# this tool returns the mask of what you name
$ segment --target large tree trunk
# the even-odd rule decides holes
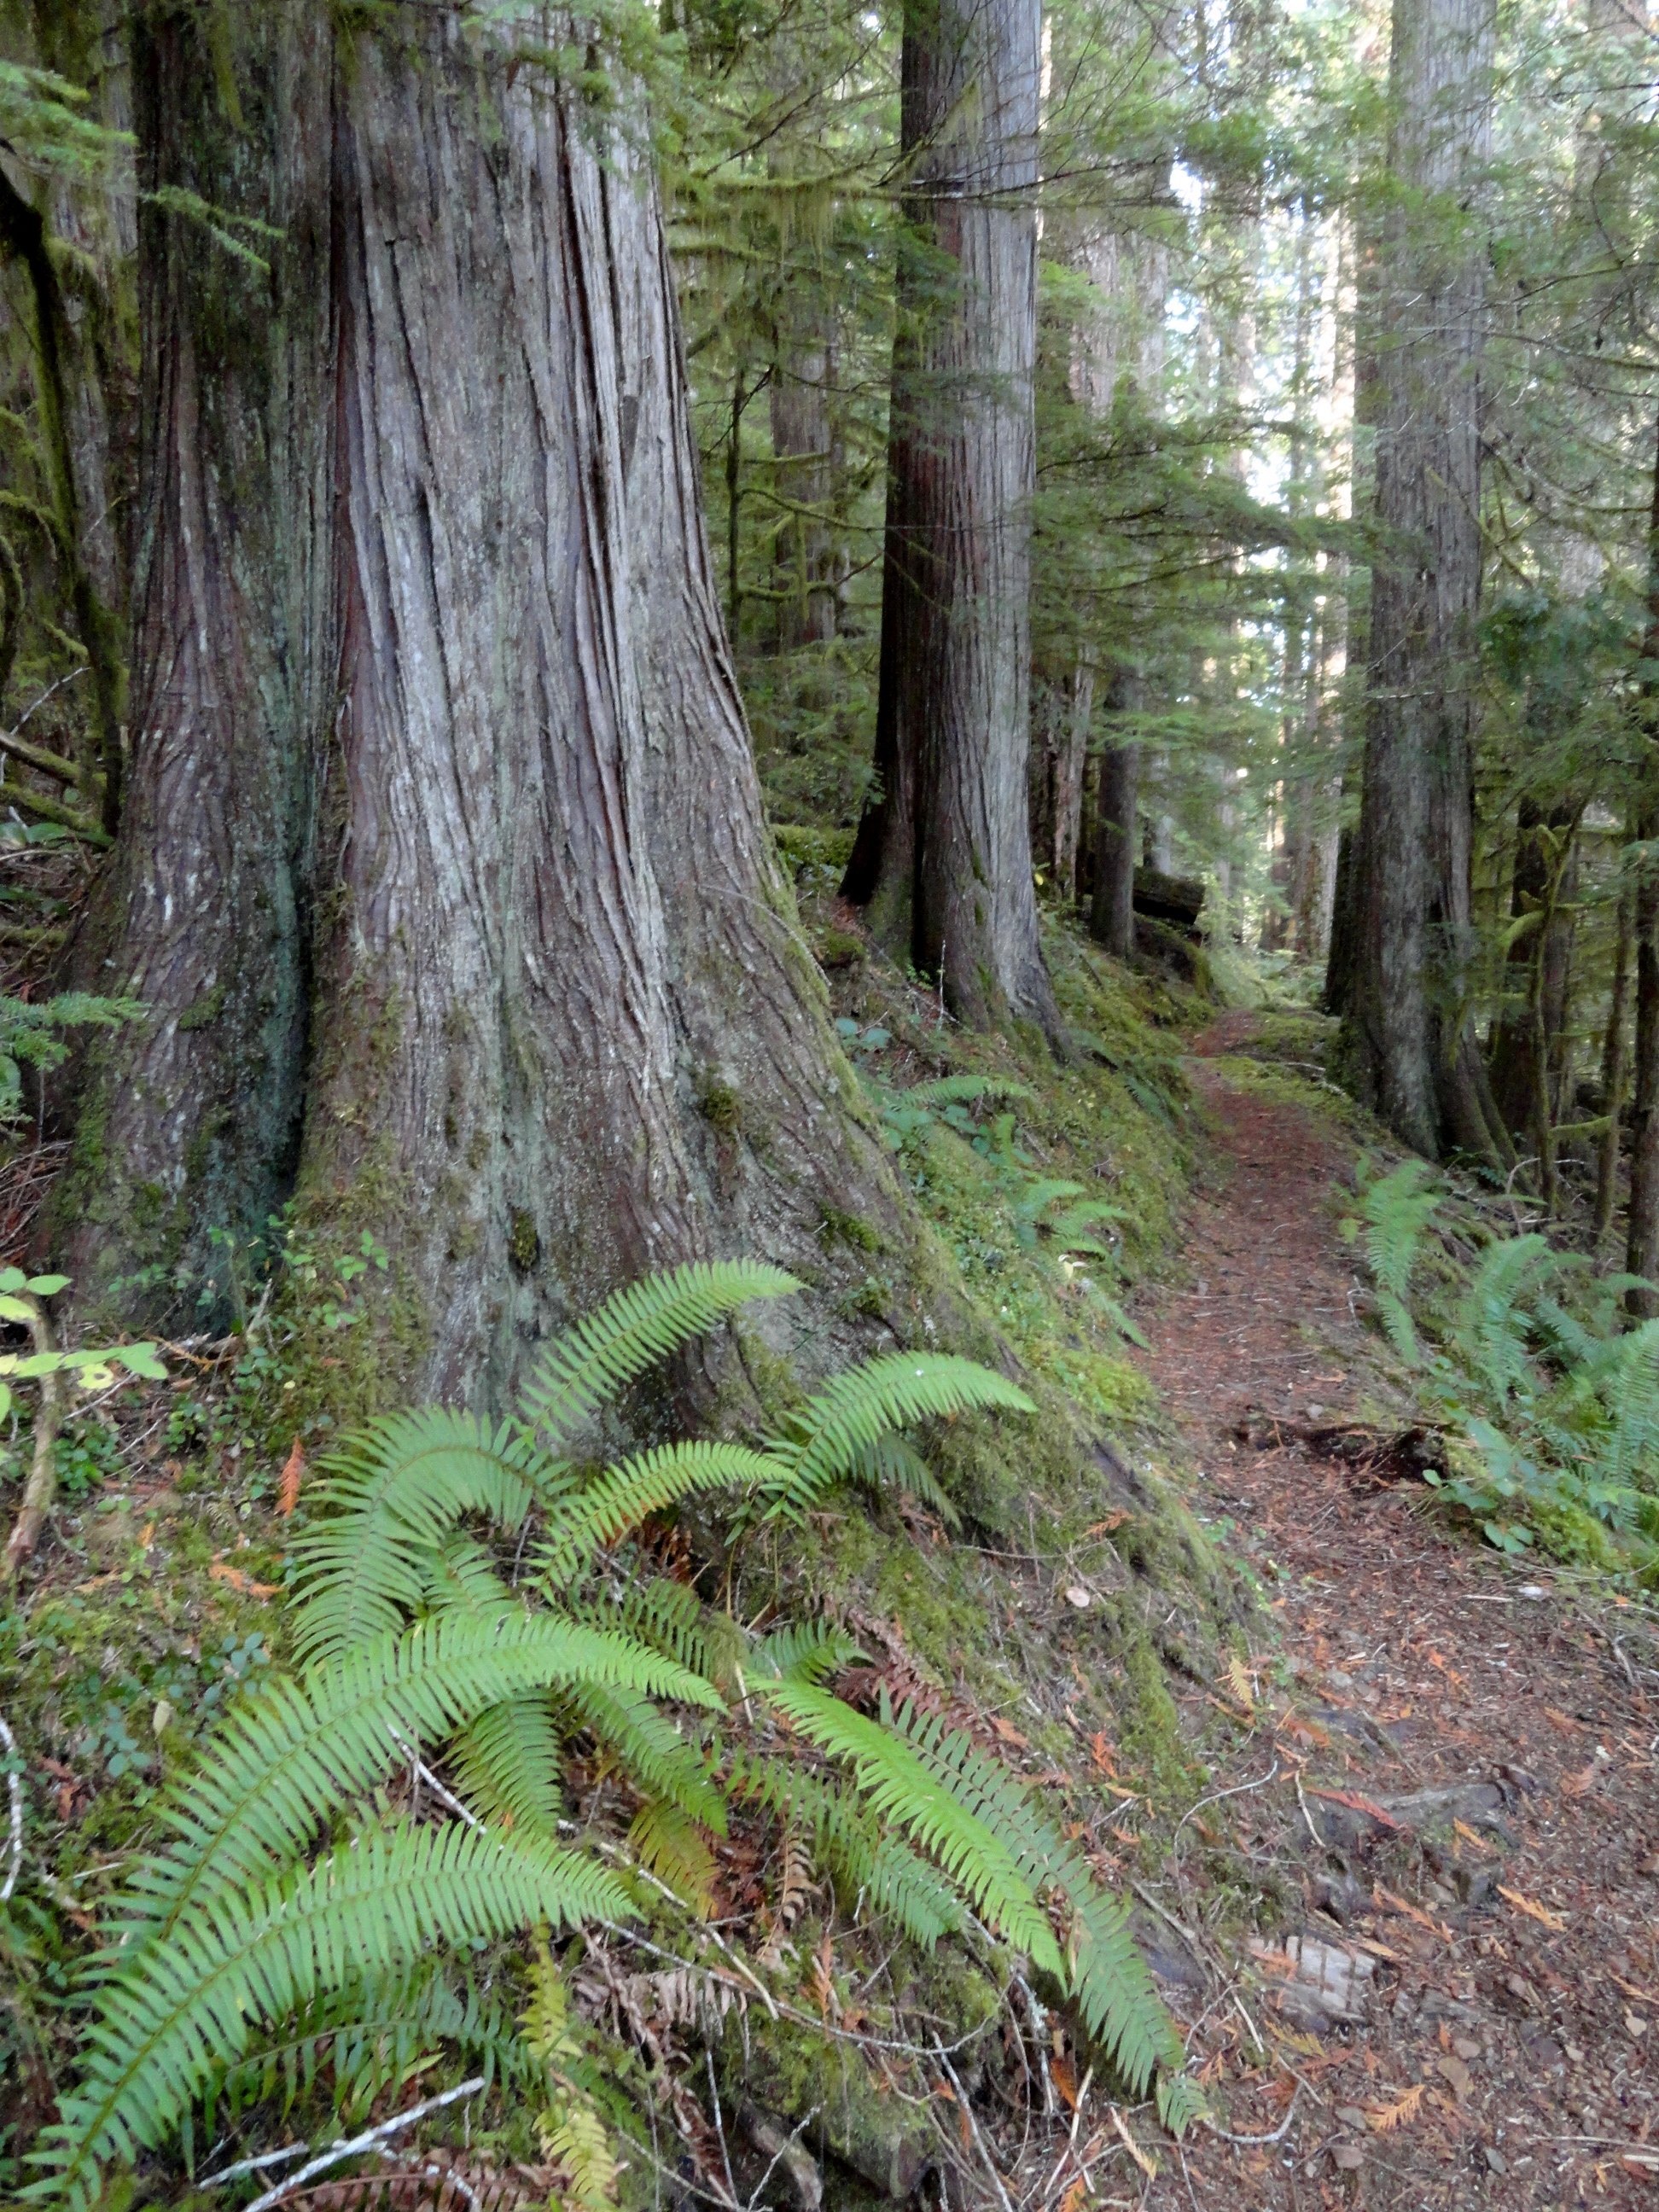
[[[143,213],[144,476],[132,793],[99,959],[152,1012],[111,1050],[84,1120],[71,1263],[84,1277],[208,1270],[214,1228],[249,1237],[291,1189],[309,1237],[347,1247],[368,1229],[393,1252],[379,1326],[392,1386],[500,1395],[537,1340],[603,1288],[653,1265],[737,1249],[834,1273],[818,1239],[828,1202],[903,1242],[906,1218],[828,1027],[825,999],[771,855],[700,516],[674,302],[657,198],[632,146],[533,58],[560,46],[559,20],[519,21],[524,51],[441,6],[348,30],[317,0],[236,14],[240,118],[223,113],[206,20],[182,9],[139,18],[135,55],[144,179],[273,225],[269,280],[152,200]]]
[[[1494,0],[1395,0],[1390,165],[1400,198],[1382,264],[1383,317],[1377,357],[1376,520],[1379,541],[1372,581],[1364,783],[1359,836],[1357,949],[1352,1005],[1361,1092],[1403,1139],[1433,1158],[1449,1145],[1487,1156],[1503,1139],[1485,1109],[1483,1079],[1467,1013],[1467,972],[1471,953],[1472,750],[1476,648],[1474,625],[1480,579],[1479,400],[1485,252],[1467,212],[1487,149]]]
[[[908,170],[891,392],[882,643],[876,747],[878,798],[866,810],[843,888],[882,938],[923,972],[940,975],[946,1004],[965,1023],[988,1026],[1010,1015],[1036,1018],[1057,1042],[1060,1029],[1039,945],[1029,835],[1030,507],[1035,483],[1036,208],[1040,39],[1040,0],[913,0],[904,20],[902,142]]]

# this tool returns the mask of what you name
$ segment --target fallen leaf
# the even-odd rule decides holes
[[[1460,1819],[1455,1819],[1453,1823],[1454,1832],[1474,1848],[1485,1853],[1489,1853],[1496,1847],[1486,1838],[1483,1838]]]
[[[1293,1713],[1285,1713],[1276,1724],[1277,1730],[1295,1739],[1317,1747],[1328,1747],[1332,1740],[1328,1731]]]
[[[277,1511],[284,1517],[291,1516],[296,1507],[306,1466],[306,1461],[301,1437],[296,1434],[281,1474],[277,1502]]]
[[[1062,2199],[1060,2212],[1079,2212],[1089,2193],[1089,2186],[1085,2179],[1080,2177],[1073,2182]]]
[[[1450,1929],[1437,1922],[1427,1913],[1380,1884],[1374,1886],[1373,1896],[1376,1901],[1387,1908],[1408,1917],[1443,1941],[1452,1941],[1452,1932]]]
[[[1391,1962],[1400,1963],[1401,1953],[1378,1940],[1350,1934],[1345,1939],[1352,1946]]]
[[[1519,1911],[1545,1927],[1558,1931],[1565,1929],[1567,1923],[1565,1916],[1553,1911],[1522,1893],[1500,1884],[1496,1886],[1498,1893]]]
[[[1224,1671],[1229,1687],[1241,1705],[1248,1711],[1254,1711],[1255,1699],[1252,1687],[1246,1668],[1236,1654],[1228,1657]]]
[[[1157,2162],[1136,2142],[1118,2108],[1115,2106],[1110,2108],[1110,2117],[1115,2130],[1138,2166],[1149,2180],[1156,2178],[1158,2169]]]
[[[1077,2084],[1073,2070],[1066,2059],[1056,2057],[1049,2060],[1049,2075],[1054,2088],[1070,2110],[1075,2112],[1078,2107]]]
[[[1109,1741],[1102,1731],[1096,1734],[1091,1740],[1091,1751],[1095,1765],[1103,1774],[1114,1777],[1117,1771],[1114,1746]]]
[[[1111,1533],[1126,1523],[1132,1516],[1127,1509],[1116,1509],[1101,1521],[1091,1526],[1085,1533],[1085,1539]]]
[[[1465,2100],[1473,2094],[1474,2081],[1468,2066],[1461,2059],[1450,2053],[1440,2053],[1431,2062],[1452,2088],[1460,2101]]]
[[[992,1717],[991,1723],[992,1729],[1001,1741],[1019,1748],[1030,1748],[1029,1740],[1008,1722],[1000,1717]]]
[[[1593,1759],[1583,1770],[1563,1778],[1560,1785],[1563,1793],[1569,1797],[1575,1799],[1582,1797],[1595,1787],[1599,1778],[1599,1771]]]
[[[1359,1793],[1334,1789],[1310,1787],[1307,1794],[1361,1813],[1376,1820],[1385,1828],[1400,1832],[1405,1832],[1402,1824],[1370,1798]]]
[[[1546,1717],[1559,1731],[1570,1734],[1582,1733],[1583,1724],[1559,1710],[1547,1705],[1544,1709]]]
[[[1654,1992],[1625,1979],[1616,1972],[1610,1975],[1616,1986],[1626,1995],[1644,2002],[1659,2007],[1659,1997]]]
[[[208,1571],[210,1578],[223,1583],[239,1594],[250,1595],[263,1600],[281,1595],[282,1585],[277,1583],[262,1583],[252,1580],[241,1571],[216,1560],[210,1564]]]
[[[1367,2110],[1364,2114],[1365,2124],[1377,2132],[1388,2132],[1408,2122],[1416,2117],[1425,2094],[1425,2085],[1419,2083],[1409,2087],[1394,2102],[1383,2107]]]

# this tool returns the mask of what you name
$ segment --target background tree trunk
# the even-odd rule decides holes
[[[1659,1286],[1659,870],[1646,855],[1635,890],[1636,979],[1630,1185],[1627,1212],[1626,1271]],[[1659,662],[1659,432],[1656,428],[1650,526],[1647,623],[1641,651],[1650,665]],[[1649,787],[1636,826],[1637,837],[1647,847],[1659,840],[1659,805],[1651,794],[1656,770],[1651,751],[1648,764]],[[1650,675],[1641,685],[1650,746],[1659,746],[1659,681]],[[1626,1302],[1633,1315],[1645,1318],[1659,1315],[1659,1287],[1630,1290]]]
[[[1139,759],[1139,746],[1106,746],[1100,755],[1096,816],[1094,875],[1090,918],[1091,932],[1108,952],[1125,959],[1134,949],[1133,878],[1139,854],[1137,823],[1137,793]]]
[[[1358,932],[1352,1006],[1362,1094],[1405,1141],[1433,1158],[1448,1144],[1487,1156],[1501,1139],[1484,1109],[1482,1075],[1465,1010],[1465,977],[1471,951],[1472,746],[1476,643],[1474,626],[1480,581],[1479,396],[1486,253],[1468,213],[1486,152],[1494,25],[1493,0],[1395,0],[1390,165],[1398,194],[1382,270],[1383,319],[1377,355],[1376,522],[1379,543],[1372,578],[1364,784],[1359,834]]]
[[[781,517],[776,539],[777,642],[782,652],[836,636],[837,577],[829,509],[836,472],[831,404],[835,372],[834,336],[821,315],[800,315],[786,300],[769,391],[771,438],[776,465],[773,487],[787,508]]]
[[[1514,1007],[1495,1028],[1489,1055],[1493,1099],[1510,1133],[1536,1140],[1540,1099],[1547,1096],[1552,1117],[1557,1111],[1562,1033],[1565,1019],[1574,931],[1572,904],[1577,860],[1574,837],[1580,810],[1569,806],[1543,809],[1524,799],[1519,805],[1510,904],[1512,921],[1533,914],[1540,919],[1512,943],[1505,965]],[[1561,851],[1562,833],[1569,837],[1568,849]]]
[[[1060,1030],[1039,945],[1029,834],[1030,506],[1035,485],[1036,207],[1040,43],[1039,0],[914,0],[905,16],[902,62],[902,143],[909,179],[897,280],[876,762],[879,795],[863,817],[843,888],[883,939],[925,973],[940,975],[947,1006],[967,1024],[988,1026],[1007,1016],[1036,1018],[1055,1041]]]
[[[182,10],[144,18],[137,44],[145,175],[280,227],[269,281],[151,207],[144,214],[144,523],[133,789],[101,954],[152,1014],[112,1043],[82,1127],[80,1190],[114,1195],[70,1236],[77,1274],[204,1269],[213,1228],[250,1237],[290,1187],[308,1237],[349,1249],[367,1230],[392,1251],[377,1329],[390,1389],[501,1395],[538,1338],[618,1279],[678,1259],[738,1249],[831,1273],[818,1241],[828,1202],[903,1243],[908,1220],[828,1026],[825,996],[771,855],[699,510],[673,294],[657,198],[625,135],[609,137],[505,37],[481,43],[446,9],[338,34],[313,0],[237,15],[241,118],[222,113],[203,21]],[[529,46],[557,46],[552,13],[519,28]]]

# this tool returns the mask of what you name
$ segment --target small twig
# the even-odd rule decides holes
[[[1135,1893],[1182,1938],[1200,1964],[1208,1972],[1212,1970],[1212,1962],[1206,1955],[1195,1935],[1178,1919],[1147,1889],[1137,1880],[1130,1884]]]
[[[1327,1840],[1320,1832],[1312,1818],[1303,1787],[1300,1770],[1298,1766],[1292,1771],[1297,1795],[1305,1824],[1316,1847],[1322,1851],[1328,1849]]]
[[[411,1771],[419,1780],[446,1808],[474,1830],[483,1832],[486,1825],[461,1801],[420,1758],[415,1747],[405,1741],[394,1725],[388,1729],[392,1741],[410,1760]]]
[[[8,1850],[8,1869],[3,1884],[0,1884],[0,1904],[10,1900],[22,1865],[24,1809],[21,1778],[15,1765],[9,1768],[7,1778],[9,1820]],[[3,1742],[8,1759],[15,1763],[19,1755],[15,1738],[8,1723],[0,1718],[0,1741]]]
[[[715,2126],[727,2188],[732,2203],[735,2205],[738,2203],[724,2125],[722,2110],[713,2065],[712,2052],[705,2046],[705,2059]]]
[[[1215,1791],[1200,1799],[1182,1816],[1171,1835],[1170,1844],[1189,1820],[1207,1806],[1237,1795],[1243,1794],[1265,1787],[1275,1778],[1280,1770],[1280,1760],[1275,1756],[1267,1772],[1258,1779]]]
[[[975,2146],[989,2175],[1004,2212],[1012,2212],[1012,2207],[1001,2176],[991,2156],[977,2120],[959,2078],[945,2054],[943,2045],[936,2039],[933,2045],[934,2052],[951,2081],[961,2112],[965,2117]]]
[[[1282,2141],[1288,2132],[1303,2086],[1297,2078],[1293,2087],[1291,2099],[1281,2124],[1272,2134],[1255,2135],[1237,2134],[1225,2130],[1203,2114],[1198,2114],[1199,2124],[1219,2138],[1235,2145],[1250,2147],[1271,2145]],[[249,2208],[249,2212],[254,2212],[254,2208]]]
[[[484,2076],[475,2076],[453,2088],[428,2099],[354,2137],[337,2140],[286,2180],[280,2182],[245,2207],[245,2212],[267,2212],[315,2176],[346,2159],[369,2152],[429,2113],[483,2091]]]
[[[199,2179],[195,2185],[199,2189],[217,2187],[274,2166],[289,2163],[307,2154],[310,2148],[309,2142],[301,2142],[252,2156]]]

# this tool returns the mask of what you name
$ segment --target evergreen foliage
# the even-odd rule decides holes
[[[1538,1232],[1487,1237],[1469,1267],[1449,1269],[1443,1261],[1436,1291],[1413,1300],[1448,1201],[1421,1162],[1409,1160],[1363,1186],[1358,1219],[1385,1328],[1447,1426],[1449,1464],[1428,1477],[1450,1502],[1473,1513],[1491,1541],[1513,1550],[1530,1540],[1528,1520],[1569,1508],[1618,1535],[1638,1562],[1652,1563],[1659,1525],[1659,1321],[1632,1322],[1621,1305],[1636,1279],[1596,1273],[1585,1255],[1560,1252]]]

